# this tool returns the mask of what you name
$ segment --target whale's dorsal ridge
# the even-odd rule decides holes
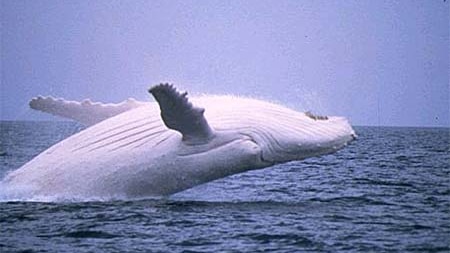
[[[193,106],[187,97],[187,92],[181,93],[174,88],[173,85],[165,83],[157,85],[150,88],[149,91],[154,97],[160,106],[161,116],[165,125],[169,128],[180,132],[183,136],[183,141],[190,143],[203,143],[209,141],[213,136],[213,132],[204,116],[205,109]]]

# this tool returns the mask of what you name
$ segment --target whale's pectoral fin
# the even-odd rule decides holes
[[[178,131],[183,135],[183,141],[190,143],[199,143],[206,142],[213,137],[213,132],[204,116],[204,109],[193,106],[188,100],[186,92],[182,93],[178,92],[171,84],[159,84],[149,89],[149,91],[154,97],[159,104],[161,111],[161,116],[166,126],[171,129]]]
[[[131,99],[115,104],[106,104],[98,102],[92,102],[88,99],[81,102],[75,101],[69,101],[61,98],[45,97],[38,96],[29,101],[29,106],[33,109],[59,116],[66,118],[72,119],[86,125],[92,125],[111,117],[121,113],[140,106],[145,103]]]

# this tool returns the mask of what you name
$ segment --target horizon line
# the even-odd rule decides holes
[[[357,127],[383,127],[404,128],[449,128],[450,130],[450,126],[438,125],[371,125],[351,124],[352,126]],[[77,123],[83,125],[83,124],[73,120],[58,120],[38,119],[29,120],[27,119],[0,119],[0,122],[51,122],[72,123]]]

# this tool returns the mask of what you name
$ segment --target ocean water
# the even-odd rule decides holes
[[[77,202],[19,202],[0,198],[0,252],[306,252],[450,252],[450,128],[414,128],[354,127],[359,137],[346,148],[334,154],[280,165],[236,175],[196,187],[169,197],[153,199]],[[0,179],[9,171],[16,169],[54,143],[82,129],[80,125],[70,122],[0,122]]]

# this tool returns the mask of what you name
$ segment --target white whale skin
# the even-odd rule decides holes
[[[1,184],[3,191],[20,198],[45,197],[51,196],[63,199],[80,199],[93,197],[104,198],[123,198],[168,195],[220,178],[254,169],[264,168],[276,164],[335,152],[348,144],[356,136],[354,131],[346,119],[341,117],[327,117],[319,120],[308,113],[301,113],[276,104],[254,99],[231,96],[202,96],[190,99],[194,105],[205,109],[204,116],[211,130],[209,137],[185,140],[180,132],[168,128],[161,118],[161,111],[156,102],[141,103],[137,106],[132,106],[129,110],[96,123],[95,117],[91,118],[93,125],[52,146],[18,169],[8,174]]]

